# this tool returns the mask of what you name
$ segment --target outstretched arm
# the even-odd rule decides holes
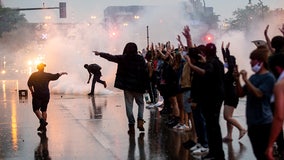
[[[58,74],[60,74],[60,76],[69,74],[66,72],[62,72]]]
[[[99,56],[107,60],[112,62],[119,63],[122,61],[123,61],[124,57],[123,59],[124,54],[120,55],[110,55],[112,54],[96,51],[92,51],[95,55]]]

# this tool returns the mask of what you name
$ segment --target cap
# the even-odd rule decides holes
[[[216,48],[215,44],[212,43],[208,43],[207,45],[206,43],[205,50],[206,57],[212,57],[216,56]]]
[[[261,40],[255,40],[251,42],[253,43],[257,46],[255,47],[266,46],[267,44],[265,41]]]
[[[40,69],[46,67],[46,65],[47,64],[41,63],[37,65],[37,69]]]

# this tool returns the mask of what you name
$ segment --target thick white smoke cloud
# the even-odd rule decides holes
[[[118,30],[117,37],[109,37],[109,31],[105,30],[99,21],[92,22],[88,21],[67,27],[67,30],[62,30],[62,26],[50,24],[47,25],[48,38],[42,44],[32,43],[21,51],[27,52],[28,48],[30,48],[27,55],[16,62],[24,66],[25,66],[28,59],[39,56],[43,57],[42,61],[47,64],[45,71],[53,73],[65,71],[68,72],[68,76],[62,76],[59,80],[50,83],[50,88],[53,93],[66,94],[86,94],[89,92],[91,84],[87,84],[88,76],[88,71],[82,66],[85,64],[96,63],[102,66],[102,79],[107,81],[108,85],[107,89],[103,89],[103,85],[99,84],[96,85],[96,94],[108,94],[115,90],[113,86],[116,70],[116,64],[94,55],[91,50],[96,50],[106,52],[113,54],[121,54],[126,43],[130,41],[136,42],[140,50],[145,48],[147,44],[146,26],[149,26],[149,30],[150,42],[154,42],[154,43],[170,41],[176,44],[176,35],[180,34],[186,22],[184,17],[183,6],[178,3],[172,3],[172,5],[167,4],[159,6],[154,6],[156,10],[151,10],[145,9],[145,11],[141,13],[139,22],[131,23],[127,26]],[[27,78],[21,78],[21,86],[25,87]],[[36,65],[32,65],[32,71],[36,71]]]
[[[184,4],[174,2],[176,1],[162,5],[155,4],[155,10],[150,10],[146,9],[140,16],[139,22],[130,24],[126,27],[119,30],[118,36],[114,38],[110,38],[110,33],[103,28],[100,21],[94,21],[90,23],[89,20],[72,26],[63,31],[59,26],[50,24],[48,34],[48,39],[41,45],[36,43],[32,43],[28,46],[22,49],[21,52],[27,52],[16,61],[17,65],[26,66],[26,61],[30,58],[35,57],[40,55],[44,57],[43,62],[47,64],[46,71],[53,73],[65,71],[68,72],[68,76],[63,76],[57,81],[51,82],[50,86],[52,93],[65,94],[88,94],[91,84],[87,84],[88,77],[88,73],[83,66],[85,64],[96,63],[102,66],[102,79],[107,81],[108,85],[107,90],[100,84],[96,84],[96,94],[108,94],[116,90],[113,87],[117,65],[97,56],[93,55],[92,50],[96,50],[106,52],[113,54],[121,54],[125,44],[130,41],[137,43],[140,50],[146,47],[147,41],[146,26],[149,26],[149,36],[150,43],[154,43],[170,41],[177,47],[176,35],[181,33],[184,26],[187,25],[191,26],[193,22],[187,17],[184,8]],[[250,72],[249,59],[249,54],[255,47],[251,40],[264,39],[263,32],[267,24],[271,25],[269,32],[271,37],[279,33],[278,29],[282,22],[275,21],[271,19],[265,20],[259,24],[254,24],[251,31],[245,33],[238,31],[232,31],[225,33],[218,31],[212,31],[216,38],[214,42],[218,49],[218,56],[222,59],[220,48],[222,41],[231,43],[231,53],[236,56],[240,69],[246,69]],[[204,28],[208,29],[208,26],[200,26],[200,30],[192,29],[193,41],[198,41],[200,33],[197,32],[203,32]],[[17,78],[22,81],[20,87],[26,87],[26,82],[28,75],[24,76],[20,73]],[[34,64],[31,71],[35,71],[36,68]],[[1,55],[6,54],[1,52]],[[183,39],[184,45],[185,40]]]

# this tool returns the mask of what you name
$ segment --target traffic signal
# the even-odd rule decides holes
[[[59,12],[60,18],[66,18],[66,2],[59,2]]]

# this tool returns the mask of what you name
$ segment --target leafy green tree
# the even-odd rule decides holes
[[[240,8],[234,11],[233,14],[234,18],[227,19],[226,22],[227,23],[231,26],[230,27],[229,29],[240,30],[246,30],[252,24],[260,20],[265,18],[266,15],[268,15],[269,9],[269,7],[260,2],[254,5],[249,5],[244,8],[245,9],[240,9]]]
[[[0,38],[4,32],[10,32],[12,30],[17,29],[17,27],[24,23],[28,22],[27,21],[22,13],[21,15],[20,12],[16,10],[9,8],[3,8],[0,6]]]

